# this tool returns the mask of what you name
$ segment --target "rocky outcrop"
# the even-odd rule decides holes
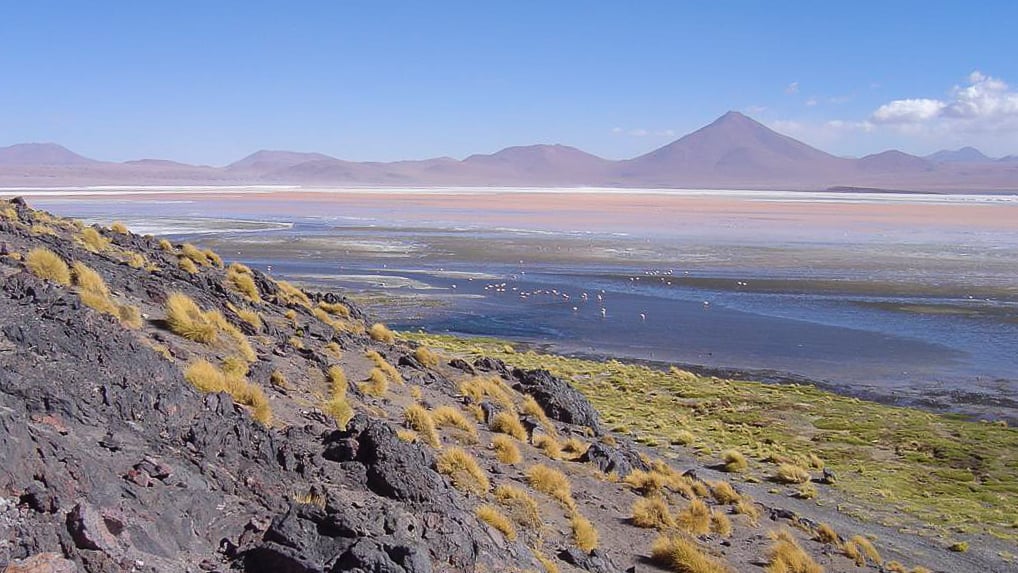
[[[517,368],[512,370],[513,389],[531,395],[543,408],[550,418],[566,423],[588,427],[598,435],[603,433],[597,411],[582,394],[566,382],[543,369],[527,370]]]

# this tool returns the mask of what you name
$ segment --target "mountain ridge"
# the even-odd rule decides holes
[[[384,162],[349,161],[321,153],[262,149],[222,167],[197,166],[157,159],[134,160],[120,163],[96,161],[56,144],[19,144],[0,149],[0,186],[103,184],[165,185],[180,184],[256,184],[263,183],[329,185],[404,186],[507,186],[673,188],[677,187],[816,190],[847,187],[967,192],[1018,192],[1018,162],[1004,158],[995,160],[970,147],[941,151],[921,158],[894,149],[856,159],[838,157],[776,131],[738,111],[729,111],[709,124],[656,149],[630,159],[610,160],[561,143],[511,146],[489,154],[473,154],[461,160],[446,157]]]

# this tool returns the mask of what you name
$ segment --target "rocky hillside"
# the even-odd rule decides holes
[[[134,235],[120,225],[100,229],[57,218],[16,201],[0,203],[0,571],[168,571],[332,572],[667,571],[714,572],[923,571],[932,550],[921,541],[882,545],[835,513],[829,524],[804,514],[801,505],[753,501],[772,485],[728,482],[722,469],[738,470],[740,455],[732,453],[727,468],[706,468],[611,434],[583,395],[546,371],[513,369],[494,359],[465,360],[397,339],[382,325],[372,324],[340,293],[310,293],[194,246]],[[827,494],[820,459],[811,468],[788,464],[786,479],[807,496]],[[995,570],[962,554],[940,552],[946,570]]]

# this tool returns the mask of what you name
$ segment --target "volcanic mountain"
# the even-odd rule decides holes
[[[967,192],[1013,192],[1018,190],[1018,161],[992,160],[973,148],[939,152],[924,158],[892,150],[857,159],[837,157],[775,131],[741,113],[732,110],[710,124],[667,145],[630,160],[611,161],[570,146],[546,144],[510,147],[491,154],[478,154],[459,160],[447,157],[395,162],[354,162],[319,153],[261,150],[226,166],[217,168],[147,160],[118,163],[92,161],[55,144],[22,144],[0,149],[0,186],[260,184],[386,186],[463,186],[677,188],[720,188],[818,190],[845,187]]]

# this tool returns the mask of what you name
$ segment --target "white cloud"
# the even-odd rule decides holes
[[[792,81],[785,89],[785,93],[791,95],[797,94],[799,91],[799,81]]]
[[[873,112],[871,119],[874,123],[894,125],[910,131],[929,130],[940,132],[1009,132],[1018,131],[1018,92],[1011,90],[1005,81],[974,71],[969,76],[967,85],[954,87],[949,93],[950,97],[943,100],[923,98],[896,100],[883,105]]]
[[[872,120],[877,123],[912,123],[921,122],[938,116],[947,104],[939,100],[920,98],[913,99],[896,100],[881,106],[872,114]]]
[[[806,106],[811,107],[816,106],[818,102],[816,98],[811,97],[804,102]]]

